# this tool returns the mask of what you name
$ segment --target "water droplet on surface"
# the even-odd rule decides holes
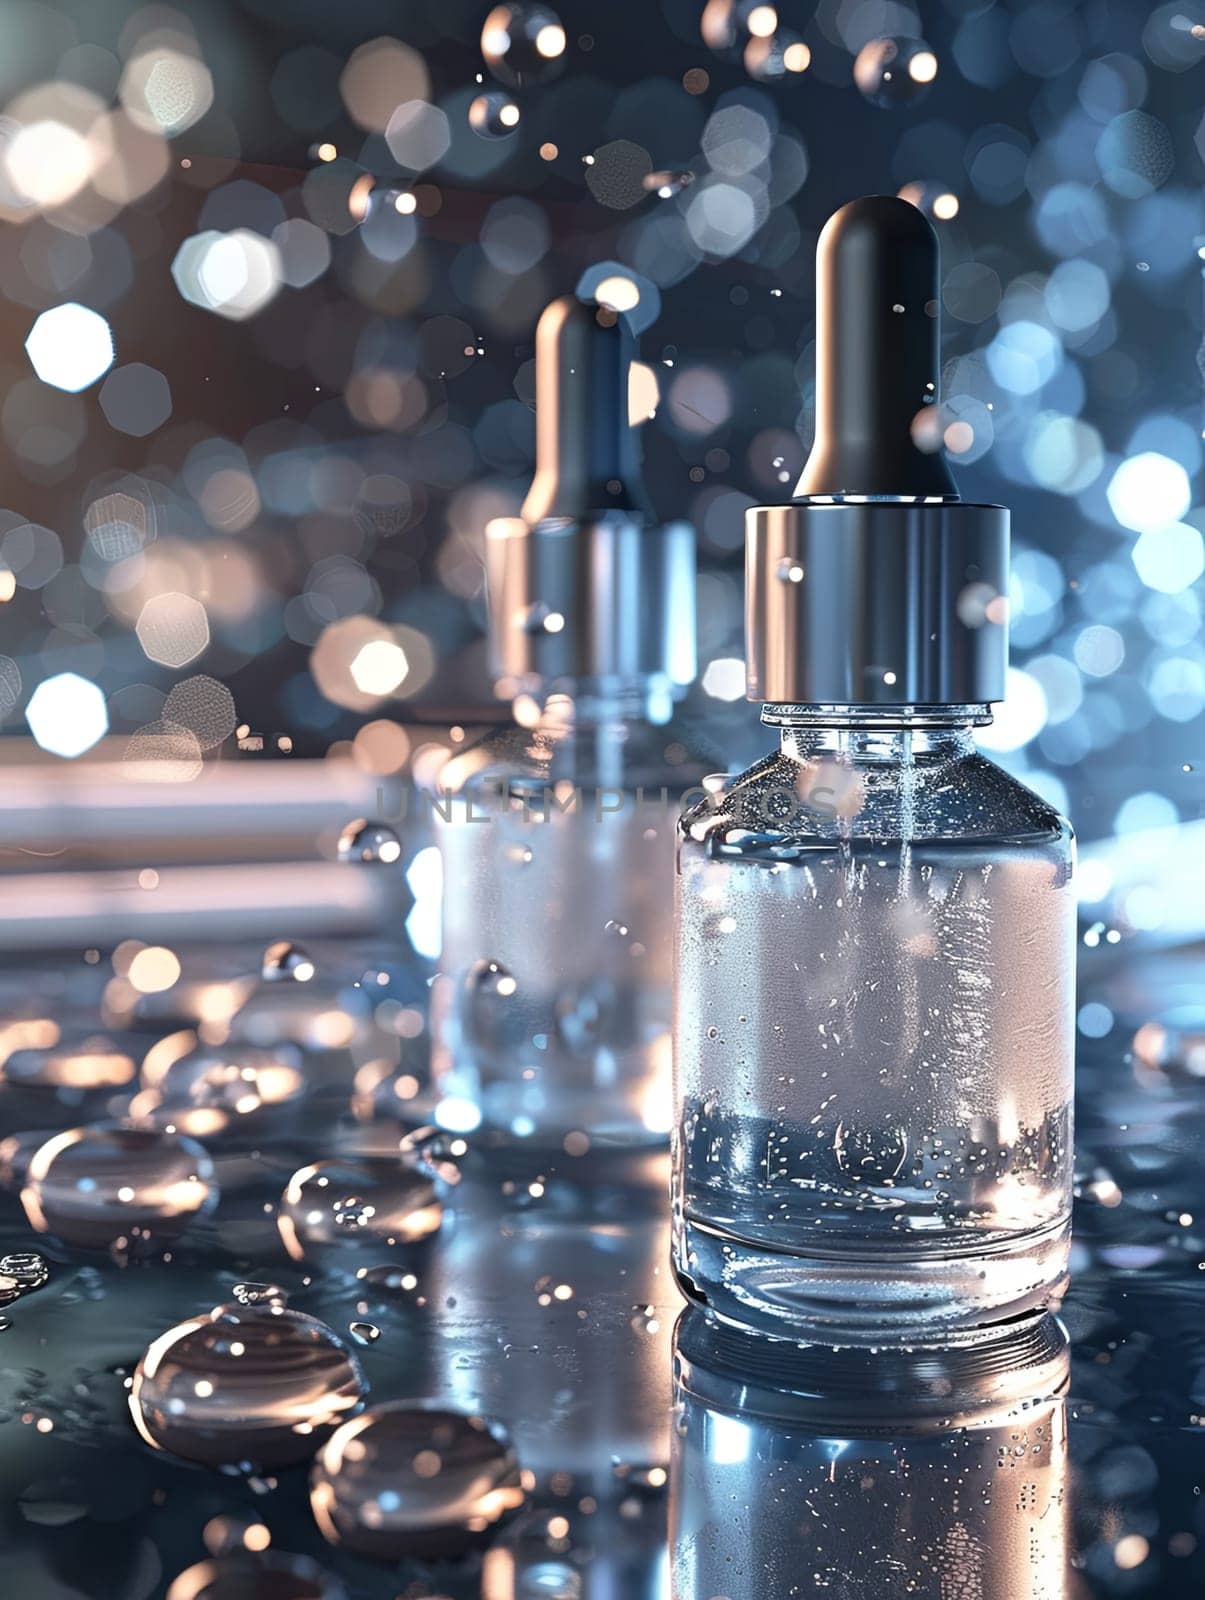
[[[15,1281],[20,1293],[30,1292],[43,1286],[49,1279],[49,1267],[44,1257],[33,1251],[19,1251],[9,1253],[0,1258],[0,1274]]]
[[[480,41],[483,58],[494,77],[511,88],[546,82],[558,75],[563,66],[567,40],[560,18],[547,5],[530,3],[526,0],[509,0],[492,8],[485,20]]]
[[[381,1337],[381,1330],[377,1325],[364,1321],[354,1321],[349,1326],[349,1330],[352,1336],[362,1345],[370,1345],[376,1342]]]
[[[404,1162],[413,1165],[417,1171],[449,1185],[458,1184],[461,1178],[461,1164],[468,1154],[469,1147],[464,1137],[434,1126],[426,1126],[409,1134],[400,1141],[399,1151]]]
[[[922,39],[901,37],[879,37],[866,43],[856,57],[853,69],[856,86],[870,103],[884,109],[915,103],[925,95],[937,74],[938,64],[935,54]]]
[[[307,1557],[275,1552],[261,1554],[231,1553],[198,1563],[179,1574],[168,1589],[166,1600],[346,1600],[347,1592],[341,1582]]]
[[[14,1086],[65,1091],[111,1090],[124,1087],[133,1081],[138,1070],[131,1055],[110,1039],[97,1035],[86,1035],[72,1041],[64,1040],[48,1049],[32,1048],[14,1050],[3,1063],[3,1080]]]
[[[320,1529],[327,1541],[379,1559],[395,1559],[408,1553],[427,1555],[455,1555],[482,1541],[524,1502],[517,1461],[508,1436],[501,1426],[478,1416],[399,1403],[379,1406],[345,1424],[327,1442],[316,1459],[311,1477],[311,1506]]]
[[[274,1305],[284,1306],[287,1302],[288,1294],[283,1287],[267,1282],[241,1282],[234,1285],[231,1292],[236,1302],[241,1306]]]
[[[395,830],[386,823],[357,818],[345,827],[339,837],[337,851],[339,860],[344,862],[375,863],[390,865],[398,862],[401,855],[401,843]]]
[[[269,945],[265,951],[262,964],[261,974],[264,982],[292,981],[307,982],[313,978],[316,969],[312,958],[303,947],[289,940],[278,940]]]
[[[26,1183],[29,1163],[36,1152],[51,1137],[51,1131],[44,1128],[34,1128],[9,1136],[0,1143],[0,1188],[10,1192],[18,1192]]]
[[[481,137],[489,139],[501,139],[511,136],[515,131],[520,120],[520,108],[504,91],[490,90],[474,98],[469,107],[468,118],[470,128]]]
[[[354,1354],[337,1333],[316,1319],[271,1303],[219,1306],[206,1315],[183,1322],[154,1341],[138,1364],[128,1403],[137,1429],[148,1443],[185,1459],[211,1466],[255,1465],[274,1468],[309,1459],[319,1441],[361,1407],[366,1386]]]
[[[140,1097],[135,1108],[140,1119],[152,1120],[157,1127],[172,1122],[183,1130],[203,1134],[216,1132],[232,1121],[253,1118],[265,1111],[302,1099],[307,1088],[299,1053],[288,1044],[269,1050],[233,1044],[219,1047],[199,1046],[170,1063],[154,1085],[155,1093],[144,1103]]]
[[[803,581],[805,574],[805,570],[800,562],[796,558],[784,557],[776,565],[776,576],[779,581],[784,583],[797,584]]]
[[[35,1229],[84,1248],[152,1248],[179,1237],[195,1216],[212,1208],[218,1198],[213,1166],[203,1146],[184,1136],[131,1127],[103,1125],[71,1130],[51,1137],[31,1158],[21,1198],[27,1217]]]
[[[257,1518],[228,1513],[211,1518],[202,1531],[202,1539],[206,1549],[213,1556],[264,1550],[270,1543],[270,1532],[264,1523]]]
[[[432,1176],[400,1157],[393,1160],[323,1160],[302,1168],[292,1177],[282,1196],[277,1219],[280,1236],[290,1256],[297,1260],[316,1259],[326,1254],[336,1258],[368,1249],[387,1256],[390,1248],[409,1246],[436,1233],[442,1221],[442,1208]]]

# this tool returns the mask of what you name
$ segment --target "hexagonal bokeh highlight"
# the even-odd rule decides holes
[[[328,269],[331,257],[329,237],[326,231],[304,218],[292,218],[273,229],[272,238],[280,253],[283,279],[291,288],[302,288],[315,281]]]
[[[284,281],[281,253],[276,244],[253,231],[239,228],[225,234],[211,229],[183,241],[170,268],[182,297],[191,304],[238,322],[253,316],[273,299]]]
[[[115,355],[112,333],[105,318],[95,311],[76,302],[69,302],[39,314],[25,342],[25,347],[38,378],[44,382],[67,392],[77,393],[95,383],[112,365]]]
[[[193,597],[177,592],[169,592],[152,598],[145,603],[136,624],[136,633],[144,653],[150,660],[172,668],[183,667],[200,656],[209,645],[210,637],[208,618],[204,606]]]
[[[144,363],[133,363],[110,372],[100,391],[100,404],[112,428],[135,437],[146,437],[170,418],[172,408],[171,391],[166,377],[156,369]]]
[[[33,693],[26,710],[26,721],[37,744],[47,752],[66,758],[76,758],[97,743],[108,730],[108,716],[104,696],[96,684],[72,672],[65,672],[44,680]]]

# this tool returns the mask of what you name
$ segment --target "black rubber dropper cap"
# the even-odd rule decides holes
[[[625,315],[567,295],[550,303],[541,316],[536,330],[536,396],[537,430],[536,472],[521,514],[530,525],[552,517],[580,519],[619,508],[644,515],[649,511],[641,474],[638,430],[629,423],[629,385],[631,368],[637,353],[636,341]]]
[[[924,412],[938,403],[939,361],[939,255],[936,233],[917,207],[894,196],[866,196],[844,206],[828,220],[817,247],[817,356],[815,441],[798,485],[797,496],[959,497],[943,453],[919,449],[915,436]]]

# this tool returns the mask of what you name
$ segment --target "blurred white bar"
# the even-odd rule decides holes
[[[387,926],[402,906],[404,893],[398,873],[337,863],[291,862],[260,865],[163,868],[153,889],[142,888],[132,871],[52,872],[12,876],[0,883],[0,952],[36,949],[110,947],[116,940],[137,939],[150,944],[230,939],[270,941],[277,938],[373,932]]]
[[[178,858],[209,859],[257,853],[314,855],[324,835],[334,835],[356,816],[374,816],[379,808],[379,792],[396,793],[396,785],[366,773],[347,761],[212,762],[194,780],[185,783],[136,781],[118,762],[82,760],[75,762],[0,764],[0,852],[5,858],[21,850],[70,857],[81,846],[128,857],[135,854],[143,865],[155,865],[158,849]]]
[[[368,933],[399,925],[409,899],[401,869],[365,869],[335,860],[337,836],[349,820],[385,811],[396,816],[397,785],[364,772],[349,761],[289,760],[211,762],[188,782],[145,781],[101,746],[95,757],[65,763],[38,754],[20,761],[11,740],[0,759],[0,952],[108,947],[129,938],[158,943],[289,938]]]

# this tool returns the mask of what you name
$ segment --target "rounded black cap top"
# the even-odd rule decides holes
[[[639,436],[629,419],[629,384],[631,367],[637,352],[636,340],[625,315],[569,295],[552,301],[541,315],[536,332],[536,472],[521,514],[532,525],[549,517],[581,519],[600,511],[622,509],[644,514],[647,508],[640,466]]]
[[[921,212],[907,201],[891,196],[866,196],[843,206],[827,221],[817,245],[817,356],[815,441],[797,489],[798,496],[835,495],[957,498],[957,490],[941,450],[922,450],[924,412],[938,404],[939,360],[939,256],[936,233]]]

